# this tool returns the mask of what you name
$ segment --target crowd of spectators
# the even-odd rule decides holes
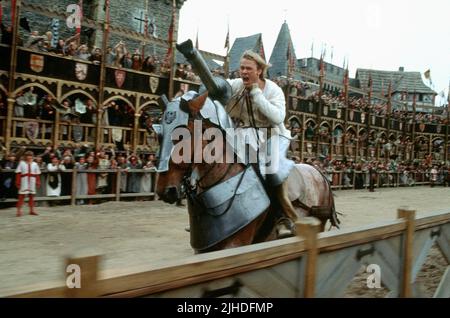
[[[98,47],[89,47],[87,43],[80,43],[80,32],[66,39],[58,39],[55,43],[52,31],[47,31],[43,34],[36,30],[30,32],[28,38],[24,41],[20,40],[18,45],[28,49],[72,58],[85,61],[89,61],[95,64],[101,64],[103,57],[102,49]],[[163,57],[154,54],[145,56],[142,50],[136,49],[132,50],[128,48],[126,42],[120,41],[113,46],[108,46],[105,53],[105,61],[107,66],[128,69],[161,75],[169,76],[171,68],[170,59],[167,55]],[[197,82],[201,81],[193,71],[191,65],[187,64],[178,63],[175,77],[181,79]],[[12,31],[11,27],[6,27],[2,22],[1,27],[2,35],[1,44],[11,45],[12,41]]]
[[[155,154],[139,155],[115,152],[113,148],[97,149],[92,149],[85,145],[78,145],[74,148],[61,148],[47,147],[44,152],[36,155],[34,160],[42,171],[41,180],[42,185],[38,190],[37,197],[56,197],[72,195],[72,176],[71,169],[76,169],[76,196],[116,193],[117,186],[121,193],[150,193],[154,190]],[[15,170],[26,149],[22,148],[17,151],[13,151],[0,160],[0,201],[17,197],[17,190],[15,186]],[[89,200],[79,199],[76,204],[89,204],[96,203],[100,200]],[[118,182],[117,178],[117,172],[121,174]]]
[[[304,160],[304,163],[312,165],[318,168],[327,178],[333,186],[351,189],[362,189],[369,185],[371,179],[378,187],[389,186],[412,186],[423,183],[430,183],[431,186],[439,185],[446,186],[450,186],[450,166],[443,163],[433,164],[428,158],[423,160],[405,161],[391,160],[387,162],[374,160],[372,161],[366,161],[362,160],[358,162],[351,160],[329,160],[320,156],[319,160],[310,158]],[[298,157],[291,158],[298,163],[301,163]]]

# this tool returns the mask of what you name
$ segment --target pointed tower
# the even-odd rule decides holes
[[[269,77],[273,78],[273,77],[293,75],[293,69],[297,67],[297,60],[288,25],[285,20],[282,26],[280,31],[269,61],[272,66],[269,70]]]

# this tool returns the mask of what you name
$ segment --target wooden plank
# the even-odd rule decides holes
[[[229,250],[211,253],[203,255],[197,255],[191,259],[187,259],[175,266],[165,266],[159,269],[118,277],[111,278],[100,282],[105,284],[105,289],[110,294],[116,294],[120,297],[132,295],[136,296],[149,294],[184,286],[187,284],[194,284],[247,272],[268,267],[295,259],[299,258],[305,250],[304,241],[292,238],[285,240],[287,244],[281,245],[267,249],[252,251],[252,246],[248,246]],[[293,246],[297,246],[296,250],[300,252],[292,254]],[[249,253],[243,253],[242,249],[246,249]],[[293,241],[289,242],[289,240],[297,240],[297,242]]]
[[[403,236],[402,263],[402,272],[400,293],[400,297],[405,298],[412,296],[411,289],[412,268],[413,254],[413,247],[415,220],[415,210],[399,209],[398,212],[398,218],[403,219],[406,224],[406,230]]]
[[[387,240],[382,240],[375,243],[375,256],[384,261],[385,264],[389,266],[394,272],[396,277],[398,277],[400,273],[400,255],[399,253],[401,249],[401,237],[395,237]]]
[[[332,279],[336,268],[338,268],[345,262],[346,258],[354,256],[355,250],[349,251],[347,247],[347,249],[330,252],[326,253],[322,253],[319,255],[319,259],[317,271],[318,277],[316,284],[316,295],[322,295],[328,280]]]
[[[239,275],[239,279],[243,285],[266,298],[292,298],[296,295],[296,290],[294,286],[290,283],[278,275],[271,271],[271,267],[263,270],[249,272]],[[295,261],[288,262],[293,266],[297,265]]]
[[[450,266],[447,266],[447,268],[440,282],[439,286],[438,286],[434,295],[433,298],[450,298]]]
[[[202,255],[198,255],[194,257],[165,264],[159,268],[146,266],[138,269],[129,268],[123,269],[119,272],[110,270],[102,273],[105,279],[100,281],[102,295],[137,296],[150,294],[225,277],[269,267],[278,264],[300,258],[305,251],[305,241],[299,238],[287,239]],[[334,231],[320,234],[317,243],[322,252],[332,251],[350,246],[360,245],[361,243],[374,242],[399,235],[405,228],[404,222],[399,220],[384,222],[374,225],[351,229],[338,232]],[[422,218],[424,226],[431,226],[436,222],[449,222],[449,218],[445,219],[450,213],[441,213],[430,217]],[[48,289],[50,290],[31,293],[43,297],[46,293],[54,295],[60,295],[60,289]],[[300,269],[304,262],[302,258],[299,264]]]
[[[450,223],[450,213],[447,209],[447,211],[438,211],[431,213],[426,216],[419,218],[416,219],[416,229],[418,230],[435,226],[442,224],[445,224]]]
[[[120,195],[121,198],[125,198],[130,197],[130,198],[137,197],[152,197],[156,194],[152,192],[147,192],[149,193],[124,193]]]
[[[320,282],[317,286],[317,291],[316,296],[321,298],[340,297],[342,293],[352,280],[353,278],[360,269],[362,264],[361,261],[356,258],[357,253],[361,248],[361,246],[356,246],[350,248],[330,253],[319,255],[318,277],[321,277]],[[337,262],[333,262],[333,260],[337,260]]]
[[[321,252],[325,252],[342,249],[346,247],[365,244],[381,240],[400,235],[405,229],[404,221],[397,220],[393,221],[381,222],[373,225],[357,227],[345,230],[337,231],[332,231],[319,234],[318,246]]]
[[[116,175],[116,186],[115,193],[116,201],[120,201],[120,192],[121,176],[121,171],[119,170],[117,170]],[[110,133],[109,135],[111,135]]]
[[[68,258],[66,261],[66,268],[70,265],[75,265],[79,266],[80,272],[80,288],[71,288],[67,287],[65,291],[65,296],[71,298],[78,297],[96,297],[100,295],[100,290],[96,287],[98,287],[98,273],[100,256],[88,256],[88,257],[76,258]]]
[[[317,240],[317,236],[320,230],[321,223],[317,218],[307,217],[303,218],[296,222],[296,230],[297,234],[305,238],[306,242],[307,254],[307,261],[306,268],[305,277],[304,298],[310,298],[314,297],[315,292],[316,276],[316,267],[318,251]]]
[[[54,288],[45,289],[32,291],[9,296],[6,297],[13,298],[61,298],[65,297],[65,287],[56,287]]]
[[[439,237],[437,239],[437,244],[448,264],[450,264],[450,224],[448,224],[441,227],[441,233]]]
[[[76,168],[72,170],[72,176],[71,193],[71,204],[73,207],[76,203],[77,185],[77,170]]]
[[[384,285],[390,290],[390,295],[396,295],[394,297],[398,297],[399,293],[400,280],[399,279],[399,266],[393,267],[387,262],[385,257],[379,257],[382,255],[379,253],[375,253],[373,256],[369,257],[368,261],[371,264],[375,264],[380,266],[381,272],[381,280]],[[400,264],[399,256],[397,254],[396,258],[397,260],[397,264]]]
[[[297,293],[299,288],[299,282],[303,283],[304,273],[302,277],[301,277],[299,264],[302,260],[307,258],[302,258],[288,262],[279,264],[270,268],[269,271],[275,276],[279,277],[280,280],[283,280],[293,288]]]
[[[413,247],[413,253],[412,282],[414,282],[423,265],[425,262],[430,250],[435,243],[436,237],[431,237],[431,235],[433,228],[427,229],[415,232]]]
[[[304,296],[304,290],[305,285],[304,280],[306,269],[306,257],[301,257],[297,262],[297,270],[296,268],[297,276],[294,281],[296,288],[296,293],[295,298],[303,298]]]

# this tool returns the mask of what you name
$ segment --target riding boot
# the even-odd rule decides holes
[[[292,204],[288,197],[288,184],[286,179],[282,184],[278,185],[275,189],[276,195],[282,210],[281,212],[285,216],[279,220],[276,226],[277,233],[277,237],[280,238],[295,236],[295,228],[294,223],[298,218],[298,217]]]
[[[37,216],[39,214],[34,211],[34,195],[30,194],[29,197],[29,203],[30,213],[28,214],[33,215]]]
[[[22,208],[24,202],[25,196],[26,195],[20,194],[18,196],[17,206],[16,204],[17,210],[16,216],[18,217],[22,216],[21,208]]]

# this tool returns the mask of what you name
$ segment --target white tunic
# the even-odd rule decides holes
[[[41,172],[37,163],[33,162],[29,164],[24,161],[20,161],[20,162],[15,172],[21,174],[21,181],[20,185],[19,194],[36,194],[36,179],[40,177]]]
[[[286,113],[286,105],[284,93],[280,87],[275,83],[265,78],[265,86],[263,90],[257,88],[253,88],[250,94],[252,96],[252,100],[254,107],[254,118],[258,127],[271,127],[275,128],[275,133],[290,139],[291,135],[284,124]],[[232,97],[226,108],[231,118],[238,118],[243,121],[244,126],[250,126],[250,120],[244,99],[243,99],[235,106],[238,96],[244,89],[244,85],[242,79],[236,79],[232,80],[228,80],[232,88]]]
[[[248,109],[246,99],[241,97],[245,89],[242,78],[234,80],[228,80],[232,88],[232,97],[225,108],[233,121],[239,120],[241,129],[235,129],[234,133],[237,137],[234,146],[237,151],[237,155],[242,162],[251,162],[255,163],[255,152],[252,154],[245,154],[246,144],[255,150],[259,150],[259,162],[261,171],[265,171],[271,174],[279,170],[280,157],[282,145],[278,136],[284,136],[287,140],[283,143],[288,146],[291,135],[290,131],[285,127],[284,122],[286,114],[286,105],[284,93],[280,87],[275,83],[265,78],[265,85],[262,91],[258,86],[251,89],[250,94],[252,109]],[[267,129],[267,133],[270,133],[271,144],[267,143],[261,128]],[[259,128],[257,138],[256,131],[253,127],[253,120],[256,127]],[[271,167],[267,168],[265,164],[272,161]],[[266,172],[262,172],[264,176]]]
[[[60,196],[61,192],[61,176],[59,172],[56,176],[58,184],[56,188],[51,187],[50,185],[51,177],[53,177],[49,174],[47,178],[46,186],[47,196]],[[55,166],[51,163],[50,162],[47,166],[48,173],[53,172],[63,171],[65,170],[65,166],[63,165],[59,165]]]

